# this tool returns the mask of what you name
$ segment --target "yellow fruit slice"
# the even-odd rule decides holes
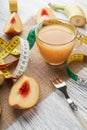
[[[37,16],[37,22],[36,20],[37,24],[38,24],[45,20],[50,19],[56,18],[56,17],[51,9],[47,7],[43,7],[45,8],[42,8],[38,11]]]
[[[22,29],[22,22],[20,18],[16,12],[14,12],[11,16],[9,20],[7,22],[5,26],[5,34],[14,35],[21,33]]]

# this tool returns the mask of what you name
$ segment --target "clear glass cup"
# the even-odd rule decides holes
[[[42,56],[46,62],[52,65],[58,65],[64,63],[67,59],[68,57],[71,53],[77,41],[77,33],[76,29],[72,24],[67,21],[59,19],[48,19],[50,20],[45,20],[45,21],[37,25],[36,29],[35,30],[36,39],[36,43]]]

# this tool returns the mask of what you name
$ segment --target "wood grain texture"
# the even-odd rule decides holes
[[[82,130],[82,128],[77,119],[70,108],[65,100],[62,96],[59,96],[62,94],[57,94],[61,92],[53,92],[52,94],[45,99],[33,109],[31,109],[20,117],[14,124],[7,129],[8,130],[17,130],[15,129],[22,130]]]
[[[0,98],[2,102],[2,106],[4,106],[3,111],[2,109],[3,114],[1,115],[0,122],[0,130],[11,130],[82,130],[82,126],[79,123],[76,117],[67,103],[65,98],[63,94],[56,90],[53,93],[54,88],[50,91],[49,91],[49,87],[52,87],[49,82],[49,77],[51,77],[52,79],[53,74],[57,74],[67,81],[68,91],[68,92],[72,99],[77,105],[79,109],[80,112],[87,121],[87,85],[83,86],[80,84],[76,82],[71,79],[67,80],[70,77],[68,77],[66,72],[65,65],[62,65],[57,68],[58,67],[52,67],[44,63],[44,62],[38,54],[37,48],[33,48],[31,52],[30,58],[30,62],[28,66],[29,71],[25,73],[30,76],[35,76],[38,80],[41,86],[41,92],[40,101],[36,106],[31,109],[27,110],[24,114],[24,112],[20,110],[15,110],[10,107],[9,106],[7,100],[10,89],[9,82],[7,85],[5,84],[4,83],[2,87],[1,85],[0,94]],[[60,5],[66,5],[74,3],[80,5],[85,12],[87,17],[87,4],[86,0],[64,0],[59,1],[57,0],[44,0],[40,1],[36,0],[26,0],[18,0],[18,13],[22,21],[22,22],[26,24],[26,28],[24,29],[22,34],[24,38],[26,37],[29,30],[31,26],[30,25],[28,29],[26,22],[30,19],[29,24],[33,25],[31,18],[32,17],[36,15],[38,10],[43,7],[48,5],[49,2],[52,3]],[[1,0],[0,3],[0,34],[4,33],[4,27],[6,22],[10,16],[9,4],[9,0]],[[54,12],[57,17],[62,19],[66,19],[67,21],[67,18],[64,13],[60,12]],[[87,23],[86,26],[82,28],[76,28],[79,30],[83,33],[87,35]],[[86,68],[79,73],[87,75],[85,74],[87,74]],[[49,94],[50,92],[52,92],[52,93],[48,96],[48,92]],[[40,64],[41,68],[39,69],[38,68]],[[44,91],[46,91],[45,96],[44,95]],[[4,94],[6,96],[3,96],[3,92]],[[9,113],[8,111],[7,107],[8,109],[9,107]],[[39,62],[35,63],[39,60]],[[44,70],[40,72],[40,70]],[[7,88],[5,91],[6,86]],[[26,31],[26,33],[23,32]],[[35,52],[32,51],[35,50]],[[37,58],[36,59],[36,60],[33,59]],[[14,119],[15,116],[15,121]]]
[[[18,130],[53,130],[84,130],[79,122],[77,118],[71,109],[66,100],[63,94],[59,90],[55,90],[55,91],[48,96],[48,97],[43,100],[33,108],[24,113],[21,117],[19,117],[17,121],[7,129],[5,130],[16,130],[18,127]],[[71,98],[75,103],[78,107],[80,113],[85,119],[87,122],[87,86],[83,86],[80,84],[76,82],[71,79],[70,79],[66,81],[67,87],[68,94],[69,94]],[[87,70],[87,67],[79,72],[81,74],[86,74]]]

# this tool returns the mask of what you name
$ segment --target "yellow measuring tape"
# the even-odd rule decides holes
[[[18,36],[14,36],[8,43],[1,38],[0,39],[0,69],[3,74],[5,78],[11,78],[9,77],[18,78],[25,70],[28,62],[29,56],[29,45],[27,40],[25,40]],[[4,60],[4,59],[10,55],[10,54],[13,55],[19,55],[20,53],[20,58],[19,56],[18,60],[12,61],[11,63],[6,64]],[[10,73],[7,67],[13,63],[17,62],[15,61],[19,61],[18,62],[17,66],[13,74],[10,74]],[[20,44],[21,48],[20,46],[21,50],[21,54],[20,51],[17,49],[15,48]]]
[[[0,51],[5,49],[6,47],[7,45],[8,47],[8,44],[4,39],[0,38]],[[17,49],[15,49],[9,53],[13,54],[11,55],[19,55],[20,53],[21,52]]]
[[[3,45],[0,52],[0,59],[2,59],[9,55],[18,45],[20,42],[19,37],[17,36],[14,37],[9,41],[10,42],[6,44],[3,40],[3,42],[1,41],[0,43],[3,44]]]
[[[70,56],[67,61],[67,72],[70,77],[74,80],[80,82],[81,84],[85,84],[87,81],[87,77],[83,75],[80,75],[75,73],[70,65],[72,62],[76,61],[80,62],[78,61],[83,62],[87,65],[87,56],[83,54],[74,54]],[[75,64],[74,67],[75,69]]]
[[[11,76],[10,72],[8,70],[5,65],[4,59],[6,57],[17,47],[20,42],[20,40],[18,36],[16,36],[12,38],[8,43],[1,38],[0,39],[0,64],[1,70],[5,78],[10,78]],[[1,65],[3,65],[4,63],[4,66]],[[17,55],[17,52],[16,53]],[[18,54],[19,56],[19,53]]]
[[[19,55],[20,53],[21,52],[17,49],[15,49],[18,45],[20,42],[20,41],[18,36],[16,36],[10,40],[11,41],[7,43],[6,41],[1,38],[0,39],[0,68],[8,65],[6,64],[5,64],[3,59],[9,55],[10,54],[15,55]],[[9,63],[8,62],[8,64],[9,64]]]
[[[81,76],[75,73],[71,67],[70,64],[75,61],[77,61],[84,62],[87,66],[87,56],[83,54],[74,54],[70,56],[69,57],[67,60],[67,72],[70,77],[76,81],[81,82],[79,83],[85,84],[87,81],[87,77],[86,76],[82,76],[81,74]],[[78,33],[77,38],[80,42],[82,45],[82,43],[87,44],[87,36],[84,35],[79,32]]]

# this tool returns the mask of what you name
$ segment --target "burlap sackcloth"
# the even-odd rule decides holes
[[[38,82],[40,86],[40,95],[39,102],[48,96],[51,92],[55,90],[55,89],[50,82],[50,78],[51,78],[56,74],[57,74],[61,77],[63,78],[61,79],[67,80],[69,78],[66,71],[66,63],[63,64],[59,66],[52,66],[46,63],[45,62],[41,56],[36,45],[36,43],[32,49],[31,48],[29,62],[27,69],[25,73],[27,76],[34,77]],[[8,101],[9,93],[13,83],[10,80],[6,81],[6,79],[2,86],[0,86],[0,100],[2,108],[2,113],[0,119],[0,130],[4,130],[9,126],[15,121],[16,121],[17,118],[25,112],[30,110],[29,109],[27,110],[21,110],[15,109],[10,106],[9,107]],[[31,27],[33,27],[36,23],[35,17],[33,17],[27,21],[23,26],[23,32],[21,34],[22,37],[26,39],[29,31]]]

